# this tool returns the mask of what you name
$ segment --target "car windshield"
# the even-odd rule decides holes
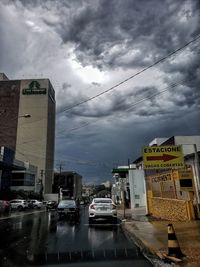
[[[0,267],[64,267],[91,267],[152,266],[179,265],[184,267],[200,265],[200,0],[0,0]]]
[[[65,205],[75,205],[75,201],[70,200],[72,201],[68,200],[64,200],[62,201],[58,204]]]
[[[94,202],[95,204],[100,203],[112,203],[112,200],[106,199],[103,199],[99,200],[94,200]]]

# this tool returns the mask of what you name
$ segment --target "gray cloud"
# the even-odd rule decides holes
[[[122,2],[114,0],[107,1],[94,1],[93,4],[89,0],[84,3],[80,1],[80,5],[78,9],[71,8],[72,15],[69,19],[64,16],[60,24],[55,25],[64,42],[73,42],[76,48],[75,52],[79,61],[84,65],[92,64],[100,68],[108,66],[111,67],[126,67],[143,66],[149,64],[157,58],[180,46],[186,41],[199,32],[198,1],[153,1],[132,1],[126,0]]]

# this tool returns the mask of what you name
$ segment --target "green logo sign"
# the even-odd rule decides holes
[[[40,88],[40,86],[39,82],[35,81],[33,81],[29,84],[29,88],[26,88],[22,90],[22,94],[27,95],[35,95],[40,94],[38,95],[45,94],[47,93],[47,89],[45,88]]]

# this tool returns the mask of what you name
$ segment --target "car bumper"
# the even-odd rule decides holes
[[[58,214],[63,215],[75,215],[79,213],[77,212],[79,211],[75,210],[64,209],[60,210],[59,209],[57,210]]]
[[[117,212],[114,211],[110,213],[102,213],[92,212],[93,211],[89,212],[89,218],[95,218],[93,219],[98,218],[106,218],[104,219],[109,218],[116,218],[117,216]]]

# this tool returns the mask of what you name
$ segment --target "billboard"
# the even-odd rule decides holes
[[[183,146],[180,145],[176,146],[162,146],[144,147],[143,150],[143,159],[144,169],[173,169],[184,168],[185,164],[184,163],[184,159],[182,151],[182,147]]]

